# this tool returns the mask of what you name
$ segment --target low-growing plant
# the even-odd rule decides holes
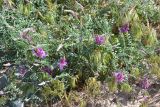
[[[95,79],[97,78],[90,77],[86,82],[86,87],[87,93],[91,95],[92,97],[92,95],[95,96],[99,95],[100,93],[100,82]]]
[[[157,38],[157,28],[155,31],[155,25],[158,26],[159,22],[160,10],[159,5],[157,0],[137,0],[135,1],[127,0],[52,0],[0,0],[0,61],[0,69],[3,69],[3,74],[7,75],[8,80],[7,85],[2,89],[6,94],[3,96],[0,95],[1,105],[5,105],[5,102],[19,100],[26,102],[32,101],[32,103],[44,102],[47,103],[56,99],[60,100],[65,99],[69,105],[72,94],[68,93],[74,90],[81,90],[85,88],[90,96],[97,96],[100,92],[100,83],[107,82],[109,91],[114,92],[122,91],[128,93],[133,90],[133,84],[138,85],[141,80],[145,89],[149,88],[148,82],[151,77],[154,76],[160,77],[159,70],[160,61],[159,57],[155,52],[155,48],[159,47],[159,41]],[[85,105],[82,100],[81,105]]]

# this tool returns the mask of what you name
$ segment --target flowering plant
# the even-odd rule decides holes
[[[32,104],[32,106],[42,105],[59,101],[63,102],[65,106],[86,106],[84,102],[89,101],[83,98],[90,98],[100,96],[103,92],[107,92],[116,95],[120,93],[131,95],[138,95],[139,89],[145,89],[141,92],[149,92],[157,82],[160,77],[160,71],[159,44],[159,23],[160,11],[157,0],[144,0],[146,1],[138,0],[61,0],[0,0],[0,86],[0,106],[9,106],[10,102],[25,102],[25,104]],[[82,99],[84,99],[83,102],[74,98],[79,95],[71,95],[80,92],[85,93]],[[105,90],[101,92],[101,85]],[[80,104],[78,105],[72,105],[76,103]],[[75,103],[71,103],[73,99]]]

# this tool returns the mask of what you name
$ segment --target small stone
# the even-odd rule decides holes
[[[99,103],[98,103],[94,106],[97,107],[101,107],[103,106]]]
[[[86,107],[93,107],[93,104],[91,102],[87,102]]]

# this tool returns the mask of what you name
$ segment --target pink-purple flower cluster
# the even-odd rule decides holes
[[[19,66],[18,71],[19,71],[19,75],[20,77],[24,77],[24,76],[27,72],[27,68],[24,66]]]
[[[66,65],[67,67],[67,62],[65,57],[64,57],[60,59],[58,65],[61,72],[63,70]]]
[[[42,59],[46,57],[47,55],[47,53],[42,49],[44,48],[37,48],[32,50],[33,54],[34,55],[39,58],[43,58]],[[67,67],[67,62],[65,57],[62,58],[61,57],[58,63],[58,65],[61,72],[63,70],[66,65]],[[52,70],[48,67],[46,66],[41,69],[51,75]]]
[[[105,37],[102,35],[96,35],[95,38],[95,42],[97,45],[101,45],[105,43]]]
[[[140,83],[142,88],[144,89],[148,89],[150,85],[150,83],[148,79],[148,78],[145,77],[143,80],[142,79]]]
[[[52,69],[50,67],[46,66],[42,67],[42,69],[43,71],[49,73],[47,74],[52,75]]]
[[[44,58],[48,55],[47,54],[43,49],[44,48],[35,48],[37,49],[33,49],[33,53],[35,56],[43,59]]]
[[[123,25],[122,25],[119,30],[121,33],[125,33],[129,31],[129,24],[128,23]]]
[[[113,75],[116,81],[117,82],[121,83],[122,82],[125,80],[125,74],[124,76],[123,72],[119,71],[120,72],[114,72]]]

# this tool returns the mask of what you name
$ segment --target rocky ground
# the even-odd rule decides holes
[[[136,86],[136,90],[131,93],[126,93],[120,92],[110,93],[108,87],[107,89],[107,84],[103,84],[101,87],[101,91],[100,94],[94,97],[92,95],[88,95],[87,92],[83,91],[78,91],[80,92],[74,91],[73,90],[69,96],[68,94],[68,101],[67,103],[66,99],[55,103],[53,104],[43,105],[39,107],[43,107],[80,107],[160,107],[160,82],[155,83],[157,84],[152,84],[149,89],[145,90],[143,90],[139,87]],[[50,106],[51,105],[53,106]]]

